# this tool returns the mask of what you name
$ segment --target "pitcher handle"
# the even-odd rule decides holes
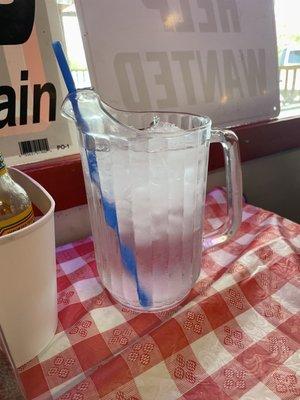
[[[224,154],[226,175],[227,195],[227,218],[225,223],[215,231],[204,236],[203,243],[204,251],[214,246],[227,242],[237,231],[240,225],[242,217],[242,175],[238,141],[238,139],[235,133],[229,130],[212,130],[210,142],[213,143],[219,143],[222,145]]]

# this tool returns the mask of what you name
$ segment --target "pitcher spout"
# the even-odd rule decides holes
[[[88,125],[90,121],[101,117],[102,111],[100,104],[100,99],[97,93],[92,89],[80,89],[68,94],[63,103],[61,109],[61,114],[66,118],[75,121],[77,125],[82,125],[83,121]]]

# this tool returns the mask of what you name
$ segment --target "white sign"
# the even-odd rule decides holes
[[[92,83],[100,94],[103,100],[112,106],[129,110],[159,110],[182,111],[210,116],[215,124],[231,126],[271,118],[279,114],[279,91],[276,38],[273,0],[104,0],[75,0],[85,46]]]
[[[11,2],[0,6],[0,55],[1,59],[0,66],[0,149],[9,165],[33,162],[78,152],[78,148],[74,124],[70,123],[59,114],[62,101],[67,92],[61,77],[51,46],[52,39],[62,39],[63,33],[61,28],[59,11],[54,0],[27,1]]]

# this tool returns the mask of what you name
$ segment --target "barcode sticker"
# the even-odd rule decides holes
[[[19,144],[20,154],[23,155],[27,155],[40,153],[44,153],[50,151],[48,140],[47,138],[42,138],[44,139],[38,139],[34,140],[24,141],[17,143]]]

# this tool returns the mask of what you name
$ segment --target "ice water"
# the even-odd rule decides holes
[[[180,129],[171,124],[164,124],[142,131],[138,140],[121,140],[111,137],[108,145],[98,144],[93,151],[84,153],[87,158],[84,165],[86,175],[92,174],[92,183],[89,188],[91,220],[100,279],[116,300],[132,308],[143,311],[168,309],[174,306],[188,294],[199,275],[202,243],[202,215],[207,172],[208,145],[201,132],[184,135]],[[124,266],[120,246],[132,253],[136,263],[136,276]],[[103,201],[116,211],[117,227],[113,223],[107,222]],[[138,285],[148,297],[148,304],[141,304]]]

